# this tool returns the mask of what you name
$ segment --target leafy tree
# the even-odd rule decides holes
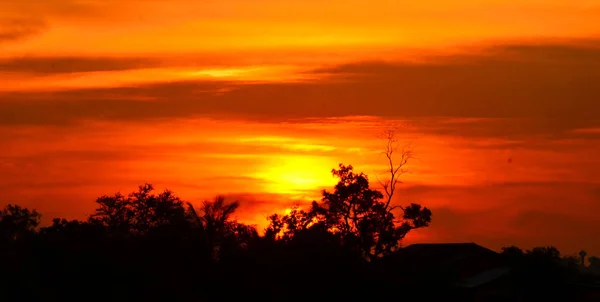
[[[116,193],[112,196],[104,195],[96,199],[96,203],[98,204],[98,208],[96,208],[95,213],[90,216],[89,222],[99,224],[107,228],[108,231],[113,234],[121,234],[121,235],[129,233],[131,228],[132,210],[128,198],[120,193]]]
[[[560,259],[561,255],[560,252],[556,247],[552,246],[543,246],[541,247],[535,247],[531,250],[527,251],[526,255],[531,258],[541,260],[556,260]]]
[[[590,256],[588,259],[589,264],[589,268],[592,272],[596,272],[600,273],[600,258],[596,256]]]
[[[99,224],[85,221],[61,219],[62,218],[54,218],[52,221],[52,225],[40,229],[40,235],[44,238],[65,240],[88,241],[101,239],[105,234],[105,229]]]
[[[30,210],[17,205],[8,204],[5,208],[0,211],[0,236],[2,236],[2,240],[9,241],[15,241],[31,235],[35,233],[35,228],[40,224],[41,215],[35,210]]]
[[[237,245],[242,248],[247,248],[251,244],[253,240],[259,237],[258,233],[255,227],[251,225],[244,224],[237,221],[228,221],[225,226],[224,236],[223,242],[228,242]]]
[[[170,190],[165,190],[158,194],[152,194],[153,186],[148,184],[139,187],[138,191],[131,194],[129,198],[133,213],[133,228],[136,233],[147,234],[160,228],[177,227],[185,227],[186,221],[185,210],[183,201]]]
[[[318,226],[324,227],[330,232],[337,235],[343,245],[355,248],[362,252],[367,258],[372,259],[391,253],[398,248],[400,242],[411,230],[428,226],[431,221],[431,211],[414,203],[406,207],[389,207],[387,201],[383,201],[383,193],[370,188],[368,177],[363,173],[355,173],[352,166],[340,164],[338,169],[333,169],[332,174],[340,179],[332,192],[323,190],[321,203],[313,202],[309,211],[294,209],[290,214],[282,216],[276,215],[269,216],[270,224],[266,232],[268,236],[279,236],[278,238],[288,240],[296,233],[305,229]],[[397,219],[392,211],[397,208],[402,210],[402,219]]]
[[[333,192],[323,191],[323,197],[321,203],[313,203],[312,211],[317,214],[317,218],[325,224],[331,232],[339,233],[344,243],[357,246],[367,257],[371,259],[391,253],[398,247],[399,243],[411,230],[429,226],[431,219],[431,211],[413,203],[406,207],[397,206],[403,212],[401,220],[396,218],[393,211],[396,207],[390,207],[387,201],[383,201],[383,193],[370,188],[368,177],[363,173],[355,173],[352,166],[340,164],[337,170],[332,170],[333,175],[339,177],[339,182],[334,188]]]
[[[153,193],[154,187],[150,184],[140,185],[137,191],[131,193],[127,196],[117,193],[111,196],[102,196],[95,201],[99,206],[90,218],[90,222],[94,223],[98,223],[104,226],[113,234],[147,234],[161,228],[178,226],[182,227],[187,224],[186,210],[183,205],[183,201],[170,190],[166,190],[158,194]]]
[[[526,252],[526,264],[531,274],[531,278],[548,283],[561,282],[568,276],[568,265],[564,265],[565,261],[561,257],[560,251],[555,246],[542,246],[540,247],[536,247]]]
[[[514,265],[523,261],[525,254],[525,253],[522,249],[518,247],[513,245],[513,246],[502,247],[501,252],[501,254],[509,263]]]
[[[287,242],[294,238],[297,233],[307,229],[317,223],[316,218],[316,211],[308,211],[300,209],[298,206],[294,206],[287,215],[272,214],[266,219],[269,221],[269,225],[265,231],[265,237],[272,240],[280,240]]]

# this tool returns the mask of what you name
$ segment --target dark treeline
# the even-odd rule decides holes
[[[306,208],[296,208],[286,215],[274,214],[268,217],[269,225],[264,232],[231,218],[240,204],[226,201],[221,197],[204,202],[199,209],[182,200],[171,191],[155,192],[152,185],[145,184],[129,195],[116,194],[98,197],[96,211],[85,221],[54,218],[51,226],[39,228],[41,214],[12,204],[0,211],[0,301],[144,301],[233,301],[238,300],[299,301],[314,300],[351,301],[389,298],[448,301],[461,294],[452,287],[455,275],[438,271],[424,277],[417,270],[410,282],[398,277],[404,266],[385,260],[401,254],[400,242],[412,230],[429,226],[433,215],[428,208],[415,204],[396,206],[392,204],[389,186],[382,192],[371,188],[366,175],[354,172],[352,166],[341,165],[332,173],[340,179],[332,191],[323,191],[321,200]],[[586,275],[581,273],[581,259],[565,258],[553,247],[538,248],[525,252],[515,247],[503,249],[502,258],[512,270],[510,279],[517,289],[533,298],[571,296],[567,284],[585,279]],[[598,258],[590,257],[591,268],[599,265]]]

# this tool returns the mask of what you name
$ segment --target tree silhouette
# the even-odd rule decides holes
[[[294,209],[290,214],[282,216],[276,215],[269,216],[270,224],[266,232],[270,236],[278,235],[285,239],[289,239],[295,233],[314,226],[322,225],[330,232],[338,236],[343,245],[357,249],[366,257],[371,260],[393,252],[398,248],[400,242],[411,230],[428,226],[431,221],[431,211],[414,203],[406,207],[397,207],[403,211],[402,219],[397,219],[392,211],[395,207],[389,207],[388,201],[383,201],[383,194],[379,191],[370,188],[368,177],[363,173],[355,173],[352,166],[340,164],[338,169],[333,169],[332,174],[340,179],[331,193],[326,190],[322,192],[323,197],[320,203],[314,201],[309,211]]]
[[[385,141],[385,149],[383,152],[386,158],[387,164],[387,170],[389,177],[389,179],[379,182],[383,189],[386,199],[385,207],[388,208],[391,206],[393,198],[395,194],[397,185],[401,183],[400,176],[408,172],[405,167],[411,159],[413,159],[413,153],[409,145],[398,148],[397,130],[395,127],[383,131],[382,136]],[[395,156],[399,153],[399,159],[395,162]]]
[[[308,211],[300,209],[298,206],[294,206],[288,214],[286,215],[273,214],[267,217],[269,224],[265,231],[265,237],[272,240],[276,240],[289,241],[293,239],[297,233],[307,229],[311,226],[318,222],[316,220],[316,211]]]
[[[537,260],[559,260],[561,255],[560,252],[556,247],[552,246],[544,246],[542,247],[535,247],[531,250],[528,250],[526,254],[530,257]]]
[[[5,208],[0,211],[0,232],[1,240],[7,242],[11,242],[29,237],[31,235],[35,232],[35,228],[40,224],[41,215],[35,210],[30,210],[17,205],[8,204]]]
[[[596,273],[600,273],[600,258],[596,256],[591,256],[588,258],[589,266],[589,270]]]
[[[389,179],[379,182],[383,189],[385,196],[385,204],[384,208],[388,213],[398,209],[402,210],[402,216],[405,221],[413,221],[412,225],[403,223],[402,227],[407,233],[410,229],[428,226],[431,221],[431,212],[428,208],[421,209],[421,205],[413,204],[406,208],[393,204],[393,200],[396,192],[397,185],[401,182],[399,177],[408,172],[406,166],[410,160],[414,159],[414,155],[410,144],[400,147],[397,137],[398,131],[398,127],[393,127],[383,131],[382,136],[385,142],[385,149],[383,152],[386,158],[388,169],[388,173]],[[386,246],[385,237],[379,237],[374,250],[386,250]]]
[[[200,213],[198,213],[192,204],[188,202],[188,217],[201,234],[211,250],[212,256],[216,261],[220,258],[219,255],[238,248],[246,248],[251,241],[259,235],[254,227],[243,224],[231,219],[233,214],[239,207],[239,202],[226,203],[224,196],[218,196],[212,201],[203,201]]]
[[[96,203],[98,204],[98,208],[96,208],[95,213],[90,216],[90,222],[99,224],[107,228],[108,232],[112,234],[124,235],[128,234],[131,228],[132,210],[128,198],[120,193],[116,193],[112,196],[104,195],[96,199]]]
[[[35,231],[41,221],[38,212],[10,204],[0,212],[0,254],[6,261],[0,261],[0,301],[42,300],[55,301],[79,299],[83,297],[94,300],[127,299],[131,300],[208,301],[246,299],[301,301],[310,299],[355,301],[365,299],[389,299],[398,295],[421,300],[432,300],[428,293],[434,293],[438,301],[442,296],[452,301],[466,301],[479,293],[477,288],[457,288],[454,278],[499,265],[510,267],[510,273],[495,280],[485,291],[509,286],[506,291],[527,301],[540,299],[578,301],[572,289],[582,282],[593,282],[595,277],[591,273],[600,269],[599,257],[590,256],[587,270],[576,264],[576,256],[562,257],[558,249],[552,246],[538,247],[525,251],[515,246],[501,248],[505,263],[486,252],[484,257],[451,254],[450,258],[461,259],[458,267],[436,269],[431,266],[446,266],[438,261],[432,261],[433,265],[425,265],[419,259],[431,259],[436,253],[430,255],[417,248],[418,258],[407,248],[391,255],[401,241],[411,230],[428,226],[431,221],[431,211],[417,204],[394,206],[391,201],[393,191],[381,192],[371,188],[367,175],[355,172],[352,166],[340,165],[331,172],[339,181],[332,190],[323,190],[321,200],[304,209],[296,206],[287,215],[271,214],[265,235],[261,237],[253,226],[236,221],[234,215],[240,204],[236,202],[226,202],[222,195],[205,202],[197,209],[168,190],[156,193],[152,185],[145,184],[126,196],[119,193],[98,197],[96,211],[85,221],[54,218],[51,225]],[[420,278],[412,268],[412,264],[428,278]],[[442,244],[439,252],[449,254]]]
[[[52,221],[52,225],[40,229],[40,236],[51,239],[70,240],[97,240],[105,234],[105,229],[100,225],[96,223],[83,222],[78,220],[70,220],[58,218],[54,218]]]
[[[580,264],[581,266],[585,266],[585,257],[587,256],[587,252],[583,250],[581,250],[578,255],[579,255],[580,259]]]
[[[526,300],[539,299],[575,300],[572,291],[568,284],[576,280],[579,273],[579,258],[576,256],[570,256],[562,257],[560,252],[555,246],[543,246],[535,247],[530,250],[524,251],[516,246],[502,247],[502,254],[511,268],[510,276],[514,287],[525,296]]]
[[[146,234],[160,228],[171,227],[183,227],[186,221],[185,210],[183,206],[183,201],[170,190],[165,190],[158,194],[152,194],[153,186],[148,184],[139,187],[138,191],[131,194],[129,204],[130,202],[133,212],[132,226],[135,232],[139,234]]]
[[[209,237],[217,237],[224,232],[227,222],[239,207],[239,202],[225,203],[225,198],[222,196],[218,196],[212,201],[205,201],[202,203],[201,214],[197,212],[191,203],[188,203],[189,211],[193,220],[202,228],[205,230]]]
[[[332,192],[323,191],[323,198],[321,204],[313,203],[313,211],[317,213],[319,220],[324,222],[332,232],[339,233],[344,242],[358,246],[363,253],[370,259],[382,256],[391,253],[397,248],[399,243],[411,230],[428,226],[431,221],[431,211],[414,203],[405,208],[399,207],[403,212],[402,219],[397,219],[392,211],[395,207],[389,207],[388,201],[382,201],[383,196],[381,192],[370,188],[368,177],[362,173],[354,173],[353,167],[340,164],[339,169],[331,171],[340,180]]]
[[[151,184],[146,184],[138,186],[138,191],[130,193],[127,197],[119,193],[109,196],[102,196],[95,201],[99,206],[90,218],[90,222],[94,223],[98,223],[104,226],[113,234],[143,235],[158,231],[160,229],[168,227],[184,227],[187,222],[186,211],[183,205],[183,201],[170,190],[166,190],[158,194],[153,194],[154,188]]]

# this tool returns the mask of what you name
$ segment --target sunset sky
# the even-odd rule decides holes
[[[391,125],[398,125],[401,143],[411,143],[415,154],[396,200],[400,203],[418,202],[433,209],[432,227],[412,233],[405,242],[474,242],[494,249],[513,244],[526,248],[552,244],[568,255],[583,249],[600,257],[600,21],[600,3],[596,0],[433,0],[429,1],[369,0],[5,0],[0,2],[0,205],[14,203],[37,209],[45,215],[44,224],[54,217],[83,219],[94,210],[96,196],[118,192],[128,193],[146,181],[160,189],[169,188],[194,204],[221,194],[242,204],[236,218],[263,228],[266,215],[319,198],[319,191],[336,183],[330,172],[339,163],[350,164],[369,175],[374,185],[385,176],[384,143],[377,135]]]

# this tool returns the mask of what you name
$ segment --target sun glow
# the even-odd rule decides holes
[[[314,194],[315,188],[325,187],[329,187],[335,184],[335,180],[329,172],[330,168],[335,166],[335,161],[326,157],[304,156],[283,156],[276,159],[270,160],[264,165],[265,169],[251,176],[262,179],[264,182],[265,190],[282,194],[291,194],[293,195],[310,193]]]

